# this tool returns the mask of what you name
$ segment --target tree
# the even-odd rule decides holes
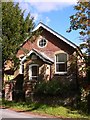
[[[88,64],[87,66],[87,70],[89,70],[90,69],[89,62],[90,64],[90,2],[77,2],[77,5],[75,6],[74,7],[75,10],[77,11],[76,14],[75,14],[71,16],[70,17],[70,27],[68,31],[69,32],[73,31],[71,30],[76,30],[80,29],[80,33],[79,31],[80,36],[83,41],[83,42],[80,46],[81,49],[84,49],[84,54],[83,54],[87,64]]]
[[[2,44],[2,62],[3,64],[6,60],[11,59],[14,61],[14,64],[18,62],[17,61],[16,55],[17,51],[20,47],[20,44],[24,42],[24,40],[28,37],[33,37],[31,36],[35,33],[32,33],[33,28],[34,30],[35,24],[33,21],[34,19],[35,18],[31,17],[30,13],[24,18],[25,9],[23,12],[19,7],[19,3],[15,4],[12,2],[2,2],[2,42],[1,40]]]
[[[77,11],[76,14],[75,14],[71,16],[70,17],[70,25],[71,25],[68,31],[69,32],[73,31],[71,30],[76,30],[80,29],[79,35],[80,34],[84,42],[84,44],[80,46],[82,47],[80,48],[86,48],[86,50],[87,48],[86,53],[89,53],[90,51],[89,52],[90,48],[89,44],[90,46],[90,41],[89,36],[90,38],[89,34],[90,36],[90,2],[78,2],[76,6],[74,6],[74,9]]]
[[[74,6],[75,11],[76,9],[76,14],[75,14],[71,16],[70,17],[70,27],[68,31],[69,32],[71,32],[73,30],[78,30],[78,29],[80,30],[79,34],[80,34],[82,41],[83,39],[83,44],[80,45],[80,48],[83,49],[84,49],[84,53],[83,54],[86,64],[87,80],[88,85],[90,85],[90,2],[82,2],[78,1],[76,6]],[[89,92],[87,99],[88,97],[87,102],[88,108],[88,112],[90,112],[90,94]],[[89,90],[90,92],[90,89]]]

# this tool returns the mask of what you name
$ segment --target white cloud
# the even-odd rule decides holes
[[[18,2],[21,4],[19,4],[21,9],[24,10],[26,10],[26,13],[29,13],[29,11],[34,18],[34,21],[41,21],[39,20],[43,21],[43,19],[46,23],[47,25],[50,21],[50,19],[48,17],[44,18],[43,17],[43,13],[45,13],[53,11],[61,10],[68,6],[73,5],[75,5],[77,2],[77,0],[14,0],[14,2]]]
[[[16,0],[14,1],[21,2],[60,2],[60,3],[62,2],[71,3],[69,2],[74,3],[78,1],[79,0],[62,0],[64,1],[60,0]]]
[[[32,5],[37,11],[41,13],[45,12],[49,12],[57,9],[58,3],[48,2],[44,2],[38,3],[40,2],[34,3],[35,2],[31,3],[31,7]]]
[[[23,9],[26,9],[28,11],[29,10],[30,12],[30,8],[33,7],[34,10],[37,10],[35,11],[40,13],[53,11],[60,10],[66,7],[71,5],[75,5],[77,2],[77,0],[14,0],[14,2],[19,2],[20,3],[20,7]]]
[[[78,1],[76,0],[62,0],[64,1],[60,0],[51,0],[53,1],[49,0],[24,0],[22,1],[29,2],[31,6],[35,9],[36,9],[36,11],[41,13],[46,12],[54,11],[55,10],[59,10],[71,5],[73,5]]]
[[[28,12],[30,12],[30,8],[31,9],[29,5],[29,3],[25,2],[20,2],[20,4],[19,5],[23,12],[23,10],[26,10]]]

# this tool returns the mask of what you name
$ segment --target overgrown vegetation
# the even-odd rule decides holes
[[[64,96],[62,97],[67,96],[68,96],[68,93],[70,96],[71,92],[75,92],[73,91],[77,92],[75,90],[77,89],[68,82],[67,84],[62,82],[59,80],[52,80],[47,82],[46,81],[40,82],[36,84],[35,93],[36,94],[41,95],[39,94],[43,95],[58,96]]]
[[[82,2],[84,1],[78,1],[76,5],[75,4],[74,9],[76,12],[74,15],[70,16],[70,26],[68,32],[71,32],[73,30],[80,30],[79,35],[80,33],[80,37],[82,40],[82,44],[79,45],[81,46],[79,46],[83,53],[83,57],[85,61],[86,65],[85,67],[84,65],[83,71],[86,70],[86,77],[84,85],[82,87],[84,91],[84,93],[82,90],[82,96],[83,94],[84,102],[82,99],[82,102],[86,104],[88,112],[89,114],[90,112],[90,1]]]
[[[65,83],[65,84],[63,83],[59,80],[54,80],[46,82],[45,81],[38,83],[35,88],[34,95],[35,93],[36,101],[38,101],[40,103],[50,104],[54,106],[55,105],[60,105],[72,107],[72,108],[80,110],[84,112],[84,113],[88,113],[88,109],[86,108],[88,108],[87,99],[89,92],[90,91],[86,92],[82,87],[81,85],[80,88],[80,94],[78,94],[77,87],[71,83]]]
[[[58,117],[68,118],[66,117],[71,118],[88,118],[89,120],[90,116],[84,114],[80,111],[75,110],[70,108],[71,107],[67,108],[69,107],[57,106],[52,106],[44,104],[37,103],[33,103],[27,102],[29,103],[25,102],[17,102],[19,103],[8,101],[4,101],[3,99],[2,104],[3,107],[14,108],[15,110],[22,111],[30,111],[34,113],[44,114],[51,115]]]

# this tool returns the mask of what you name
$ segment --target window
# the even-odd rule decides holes
[[[41,47],[45,47],[47,42],[45,38],[41,38],[43,39],[39,40],[38,44],[40,48]]]
[[[59,53],[61,54],[57,54],[55,57],[55,73],[60,74],[68,73],[67,72],[67,54],[65,53]]]
[[[37,64],[33,64],[29,66],[29,80],[37,80],[38,78],[39,70],[39,66]]]

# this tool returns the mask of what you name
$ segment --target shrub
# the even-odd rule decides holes
[[[71,91],[72,87],[71,89],[70,84],[64,84],[59,81],[55,80],[53,80],[51,81],[45,82],[45,81],[37,83],[36,87],[35,88],[35,94],[42,95],[46,95],[57,96],[55,95],[63,96],[67,96],[67,94]]]

